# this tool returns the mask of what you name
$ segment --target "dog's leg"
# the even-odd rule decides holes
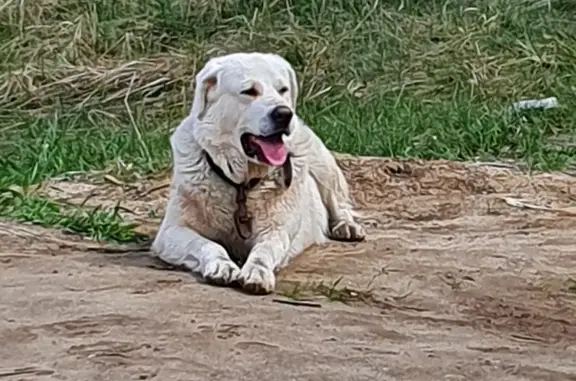
[[[255,244],[241,270],[239,281],[245,291],[254,294],[267,294],[273,292],[275,287],[275,277],[274,272],[285,265],[289,259],[289,254],[290,241],[287,233],[273,232],[261,237]]]
[[[308,153],[307,158],[309,165],[309,172],[314,179],[317,185],[321,195],[323,203],[328,210],[330,222],[330,238],[338,240],[351,241],[362,241],[365,237],[365,233],[363,227],[353,219],[359,215],[354,211],[350,197],[348,185],[344,176],[334,157],[318,136],[307,126],[302,122],[299,130],[296,145],[299,141]]]
[[[227,252],[222,246],[203,237],[196,232],[186,227],[175,225],[161,226],[160,230],[152,246],[152,250],[164,261],[176,266],[183,266],[193,272],[201,274],[204,279],[211,283],[221,285],[228,285],[236,281],[240,274],[240,269],[230,258]]]

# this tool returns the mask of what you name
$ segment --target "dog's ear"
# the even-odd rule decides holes
[[[289,154],[282,168],[282,172],[284,185],[287,190],[290,186],[292,182],[293,176],[293,170],[292,166],[291,157]]]
[[[292,107],[294,109],[296,109],[296,104],[298,97],[299,90],[298,86],[298,82],[296,73],[292,66],[286,61],[289,78],[290,84],[290,92]]]
[[[219,75],[221,67],[219,64],[213,61],[209,61],[200,72],[196,75],[195,84],[194,96],[191,114],[195,118],[201,120],[203,117],[209,105],[208,102],[208,95],[211,90],[215,89],[219,81]]]

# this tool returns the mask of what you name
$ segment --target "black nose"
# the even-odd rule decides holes
[[[287,130],[289,126],[291,120],[293,116],[293,112],[289,107],[285,106],[277,106],[270,112],[270,117],[274,125],[275,130],[280,131]]]

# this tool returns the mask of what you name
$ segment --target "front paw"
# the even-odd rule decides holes
[[[257,260],[253,262],[249,260],[244,266],[241,271],[239,281],[244,291],[251,294],[262,295],[272,293],[275,287],[275,276],[272,270],[263,263]]]
[[[341,220],[336,223],[332,224],[330,231],[330,238],[335,240],[344,241],[363,241],[365,238],[365,232],[363,227],[359,224],[352,220],[349,221],[345,220]]]
[[[218,257],[211,260],[207,263],[202,274],[202,275],[206,281],[213,284],[222,286],[229,285],[237,281],[240,275],[240,268],[231,260],[227,258],[222,258]]]

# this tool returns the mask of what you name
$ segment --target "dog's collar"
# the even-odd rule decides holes
[[[231,186],[236,190],[236,198],[237,208],[233,215],[235,227],[238,234],[241,238],[246,239],[250,238],[252,234],[252,214],[248,212],[246,205],[247,197],[247,193],[258,185],[262,179],[260,178],[254,178],[245,183],[239,184],[235,182],[227,176],[221,168],[216,164],[208,153],[204,151],[206,159],[210,167],[220,178]],[[285,188],[289,188],[292,182],[293,173],[292,162],[292,155],[288,155],[286,162],[282,168]]]
[[[248,211],[246,207],[247,196],[247,192],[255,187],[260,183],[261,179],[257,178],[252,179],[245,183],[239,184],[230,179],[218,165],[213,160],[209,154],[205,152],[206,159],[210,167],[220,178],[231,186],[236,190],[236,198],[237,208],[233,215],[235,228],[239,236],[243,239],[247,239],[251,237],[252,233],[252,215]]]
[[[223,180],[233,187],[238,188],[243,187],[249,190],[255,187],[261,180],[260,178],[255,178],[251,180],[244,184],[239,184],[230,179],[224,172],[213,160],[209,154],[205,152],[206,159],[211,169]]]

